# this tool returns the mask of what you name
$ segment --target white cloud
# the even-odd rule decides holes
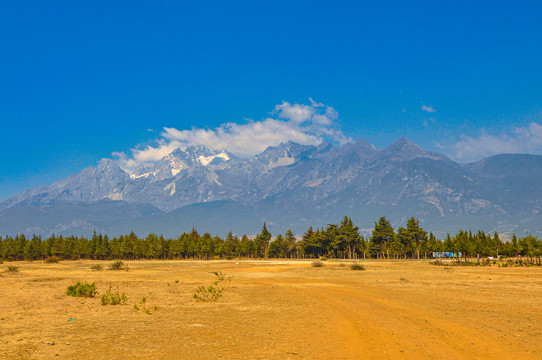
[[[436,112],[436,109],[434,107],[426,105],[422,105],[421,108],[421,110],[427,112],[432,113]]]
[[[250,157],[263,151],[270,146],[275,146],[290,140],[302,144],[309,144],[316,145],[324,141],[330,141],[341,145],[352,141],[349,137],[345,136],[337,126],[338,113],[335,109],[321,103],[317,103],[310,99],[310,105],[300,104],[292,104],[285,101],[277,105],[269,117],[259,121],[250,120],[245,123],[226,123],[214,129],[195,128],[182,130],[170,127],[164,127],[159,137],[154,144],[131,150],[131,154],[119,153],[113,154],[125,170],[130,171],[141,165],[146,165],[161,159],[176,149],[194,145],[202,145],[215,150],[225,150],[239,157]]]
[[[525,153],[542,154],[542,125],[534,122],[525,127],[521,127],[513,128],[510,134],[491,135],[482,131],[479,137],[463,136],[460,141],[453,144],[449,147],[452,157],[460,161],[474,161],[488,156],[505,153]]]

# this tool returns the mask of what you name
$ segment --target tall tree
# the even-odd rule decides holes
[[[297,257],[299,252],[298,249],[298,245],[296,239],[296,238],[291,230],[292,229],[288,229],[285,234],[285,239],[288,244],[288,257],[293,258],[294,256]]]
[[[271,233],[267,230],[266,223],[264,222],[261,232],[257,235],[254,241],[254,242],[256,249],[256,256],[259,257],[265,257],[267,254],[269,243],[272,237]]]
[[[419,225],[419,221],[412,216],[407,222],[407,226],[406,228],[408,236],[411,242],[414,246],[416,251],[416,255],[417,259],[420,259],[420,244],[427,241],[427,232],[422,229]]]
[[[389,259],[389,242],[393,239],[395,235],[394,230],[389,221],[383,216],[375,223],[372,235],[371,240],[375,245],[381,254],[386,254]]]

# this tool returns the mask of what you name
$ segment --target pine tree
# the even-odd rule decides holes
[[[261,232],[256,237],[254,241],[254,242],[256,249],[256,256],[259,257],[265,257],[267,254],[269,243],[271,239],[271,234],[267,229],[265,221],[264,223]]]
[[[376,221],[374,228],[371,238],[371,240],[381,254],[386,253],[388,259],[389,257],[389,245],[390,241],[394,238],[395,234],[393,228],[387,219],[384,216],[379,219],[378,224]]]
[[[420,259],[420,245],[427,241],[427,232],[422,229],[419,225],[419,221],[412,216],[407,222],[407,226],[406,230],[410,241],[414,246],[416,251],[416,255],[417,259]]]

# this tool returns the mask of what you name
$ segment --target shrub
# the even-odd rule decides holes
[[[197,288],[196,293],[193,294],[193,298],[198,302],[203,301],[217,301],[221,296],[222,298],[222,293],[225,287],[218,286],[218,281],[215,281],[214,284],[207,287],[205,286],[201,286]]]
[[[72,296],[75,297],[95,297],[97,294],[96,287],[95,283],[89,284],[85,282],[84,283],[80,282],[75,283],[77,284],[72,285],[67,288],[66,295]]]
[[[319,260],[323,261],[327,261],[329,259],[325,256],[323,256],[319,258],[321,259]]]
[[[9,272],[16,273],[14,272],[19,272],[19,267],[17,266],[8,266],[7,271]]]
[[[101,271],[103,270],[103,266],[100,264],[92,264],[90,268],[95,271]]]
[[[355,264],[352,264],[350,268],[352,269],[350,270],[365,270],[365,269],[364,265],[357,263],[353,263]]]
[[[118,289],[118,287],[116,292],[112,292],[111,289],[111,285],[108,290],[101,296],[101,304],[104,305],[117,305],[122,303],[124,304],[127,302],[128,298],[126,297],[125,293],[119,294]]]
[[[47,257],[44,261],[46,263],[58,263],[61,259],[59,257],[55,256],[51,256]]]
[[[140,305],[134,304],[134,309],[138,311],[140,310],[149,315],[151,315],[150,308],[147,308],[146,301],[146,297],[144,296],[143,295],[139,303]],[[158,306],[155,306],[151,309],[153,309],[155,313],[158,309]]]
[[[224,273],[220,272],[212,272],[217,276],[217,280],[214,281],[212,285],[208,286],[201,286],[197,288],[195,293],[193,294],[193,298],[198,302],[204,302],[211,301],[213,302],[218,301],[219,298],[222,297],[222,293],[226,287],[219,284],[225,281],[231,281],[231,277],[227,277]]]
[[[124,264],[124,262],[120,260],[116,261],[109,266],[109,270],[124,270],[128,271],[128,266]]]
[[[3,260],[1,258],[0,260],[0,264],[3,264]]]
[[[325,265],[322,261],[318,260],[316,260],[311,263],[312,268],[313,267],[324,267]]]
[[[221,272],[211,272],[217,276],[218,281],[231,281],[232,277],[227,277],[226,274],[225,274]],[[178,280],[177,281],[178,283]]]

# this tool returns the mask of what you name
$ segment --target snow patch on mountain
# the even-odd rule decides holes
[[[164,187],[163,190],[167,192],[168,190],[171,197],[172,196],[175,194],[176,190],[176,185],[174,181]]]
[[[200,155],[198,158],[198,159],[203,166],[206,166],[214,160],[214,159],[219,158],[225,160],[223,161],[227,161],[231,159],[230,158],[226,153],[222,152],[221,153],[214,155],[206,156]]]

